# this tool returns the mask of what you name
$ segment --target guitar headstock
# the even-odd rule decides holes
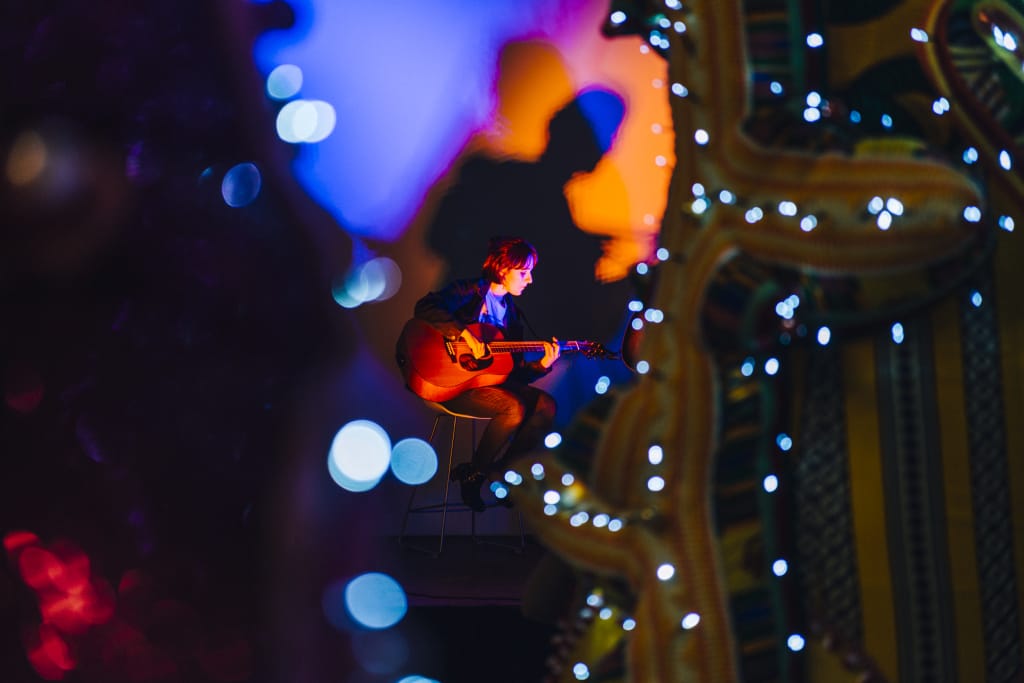
[[[598,342],[585,341],[580,343],[580,352],[585,357],[589,359],[612,360],[617,360],[621,357],[619,353],[608,349],[602,344]]]

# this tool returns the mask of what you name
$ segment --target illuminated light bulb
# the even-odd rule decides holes
[[[513,470],[509,470],[505,472],[504,478],[506,482],[512,485],[517,486],[522,484],[524,480],[522,476],[517,472]]]
[[[636,627],[636,620],[632,618],[628,618],[622,621],[622,629],[626,631],[633,631]]]
[[[764,366],[765,371],[768,375],[773,376],[779,371],[780,367],[780,361],[776,358],[773,357],[766,360]]]
[[[548,504],[544,507],[543,511],[546,516],[553,516],[557,514],[558,508],[554,505]]]
[[[806,36],[806,43],[810,48],[815,49],[820,47],[824,45],[824,39],[822,35],[816,32],[812,32]]]
[[[1002,45],[1006,49],[1011,52],[1016,50],[1018,44],[1014,35],[1009,33],[1005,33]]]
[[[787,645],[791,651],[798,652],[804,649],[805,645],[805,640],[800,634],[791,634],[787,640]]]
[[[1012,158],[1010,154],[1007,150],[1001,150],[999,154],[999,163],[1001,167],[1005,170],[1012,170]]]
[[[655,164],[660,167],[664,167],[667,163],[666,157],[662,155],[655,156]]]
[[[867,206],[868,210],[872,215],[876,215],[885,208],[885,203],[883,199],[879,196],[874,196],[869,202]]]
[[[823,346],[827,346],[831,339],[831,330],[827,326],[823,326],[818,330],[816,335],[819,345]]]
[[[678,33],[681,34],[686,32],[687,28],[686,24],[681,21],[676,21],[673,25],[674,30]]]
[[[550,449],[556,448],[562,441],[561,435],[557,432],[551,432],[545,437],[544,442],[545,446]]]
[[[894,343],[898,344],[902,344],[905,338],[904,331],[904,327],[901,323],[897,322],[892,325],[891,330],[891,335]]]
[[[746,358],[742,364],[740,370],[741,374],[745,377],[751,377],[756,367],[753,358]]]
[[[735,194],[728,190],[722,190],[719,194],[719,199],[722,203],[727,204],[733,204],[736,199]]]
[[[998,221],[999,227],[1003,229],[1008,232],[1013,232],[1015,227],[1015,222],[1012,217],[1007,215],[1002,215]]]
[[[600,528],[607,526],[610,520],[609,514],[601,513],[594,516],[592,520],[593,527]]]
[[[691,188],[692,192],[695,197],[701,197],[705,196],[706,191],[703,184],[698,182],[693,184]]]
[[[917,41],[915,42],[925,43],[929,42],[929,34],[924,30],[916,27],[911,29],[910,33],[912,40]]]
[[[612,13],[609,18],[612,24],[617,26],[623,24],[627,19],[626,13],[620,10]]]
[[[585,663],[577,662],[573,667],[573,674],[577,681],[587,680],[590,676],[589,668]]]
[[[969,222],[976,223],[980,221],[982,216],[981,211],[978,207],[972,205],[965,207],[963,214],[964,218]]]
[[[893,120],[891,116],[887,114],[883,114],[881,117],[881,123],[883,127],[887,128],[891,128],[893,124]]]
[[[600,610],[598,617],[602,620],[609,620],[613,615],[613,611],[611,608],[605,607]]]
[[[592,607],[599,607],[603,604],[603,600],[601,596],[595,593],[590,593],[586,599],[586,603]]]
[[[640,53],[645,55],[649,53],[650,52],[650,48],[645,44],[641,44],[639,48]]]
[[[784,433],[779,433],[776,438],[776,442],[781,451],[787,452],[791,450],[793,443],[792,438],[788,435]]]
[[[666,17],[660,17],[658,24],[663,28],[669,28],[673,23]]]
[[[788,564],[786,560],[782,559],[778,559],[773,562],[772,569],[773,573],[778,577],[784,576],[788,571]]]
[[[543,498],[544,502],[549,505],[555,505],[559,503],[561,499],[561,494],[557,491],[553,490],[549,490],[544,493]]]
[[[877,225],[879,229],[884,231],[888,230],[891,226],[892,222],[892,214],[885,210],[884,210],[877,216]]]
[[[771,93],[775,95],[782,95],[784,91],[783,85],[777,81],[772,81],[769,86]]]
[[[492,492],[496,498],[500,499],[504,499],[508,497],[509,493],[508,488],[498,482],[493,482],[490,487]]]
[[[662,124],[654,123],[651,127],[652,132],[656,134],[660,134],[663,132],[663,128]]]
[[[814,91],[810,91],[806,96],[805,101],[808,107],[817,107],[821,104],[822,100],[821,96],[818,92]]]
[[[644,326],[644,321],[640,318],[634,318],[630,324],[632,328],[637,331],[642,330]]]
[[[628,309],[633,312],[639,312],[643,310],[644,306],[643,302],[638,300],[631,300],[628,305]]]
[[[609,377],[605,376],[600,376],[595,385],[595,392],[599,394],[605,394],[610,387],[611,381]]]
[[[694,134],[694,139],[697,144],[702,146],[707,145],[710,139],[709,133],[703,129],[697,129]]]
[[[706,212],[710,206],[710,204],[705,197],[701,197],[694,200],[694,201],[691,205],[691,209],[694,214],[700,215]]]
[[[801,230],[805,232],[811,232],[817,227],[818,223],[816,216],[812,215],[809,215],[802,218],[800,224]]]
[[[819,121],[821,117],[821,112],[817,108],[811,107],[804,108],[803,117],[807,122],[813,123]]]
[[[779,213],[786,216],[795,216],[798,210],[797,206],[794,202],[786,200],[779,203],[778,208]]]
[[[773,493],[778,489],[779,483],[778,479],[776,475],[767,475],[763,480],[762,485],[765,491],[769,493]]]
[[[635,269],[638,275],[646,275],[649,270],[648,264],[642,262],[637,264]]]
[[[745,219],[748,223],[753,224],[761,220],[764,216],[763,211],[760,207],[751,207],[745,214]]]
[[[963,154],[963,159],[965,163],[970,164],[976,163],[979,159],[979,155],[978,151],[975,147],[971,146],[966,149]]]
[[[889,197],[886,202],[886,209],[895,216],[901,216],[904,211],[904,205],[900,200],[894,197]]]
[[[787,297],[785,301],[789,305],[794,309],[799,307],[801,302],[800,297],[796,294],[792,294]]]
[[[575,483],[575,478],[573,474],[567,472],[562,475],[561,480],[562,485],[567,487]]]
[[[637,361],[636,368],[636,372],[639,374],[647,374],[650,370],[650,366],[649,362],[645,360]]]
[[[648,479],[647,483],[647,487],[649,491],[654,492],[659,492],[665,489],[665,481],[663,477],[657,476],[653,476]]]
[[[545,471],[544,466],[540,463],[534,463],[531,467],[531,473],[533,477],[537,480],[542,480],[545,475]]]
[[[607,527],[609,531],[614,533],[619,531],[623,528],[624,524],[622,520],[616,518],[609,521]]]
[[[687,630],[691,630],[699,624],[700,620],[700,615],[696,613],[690,613],[685,615],[681,621],[681,625],[683,629]]]
[[[795,312],[792,306],[785,301],[781,301],[776,303],[775,312],[781,318],[788,320],[794,317]]]
[[[669,9],[678,10],[682,9],[683,6],[680,0],[665,0],[665,4]]]
[[[971,293],[970,301],[975,308],[979,308],[983,302],[983,297],[979,291],[976,290]]]
[[[669,563],[664,563],[657,568],[656,573],[659,580],[663,581],[667,581],[673,578],[676,572],[675,567]]]
[[[860,123],[862,118],[861,113],[857,110],[851,110],[849,114],[849,120],[855,124]]]
[[[392,455],[392,445],[389,437],[385,430],[373,421],[367,420],[354,420],[343,426],[336,434],[331,444],[327,459],[328,471],[332,479],[340,486],[351,492],[363,492],[372,489],[389,469]]]
[[[670,253],[668,249],[664,247],[659,247],[656,252],[656,257],[660,261],[667,261],[670,257]]]
[[[648,461],[655,466],[662,463],[664,455],[663,448],[659,445],[651,445],[648,450]]]

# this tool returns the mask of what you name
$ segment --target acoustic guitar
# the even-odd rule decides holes
[[[488,355],[475,359],[467,343],[460,339],[449,339],[429,324],[413,318],[404,327],[397,343],[396,360],[407,385],[415,394],[427,400],[439,402],[448,400],[471,388],[496,385],[504,381],[515,367],[513,352],[544,352],[544,343],[539,341],[507,341],[503,339],[501,329],[487,323],[475,323],[468,326],[475,336],[486,344]],[[617,358],[616,354],[609,352],[599,343],[588,341],[559,341],[561,353],[579,352],[590,358]]]

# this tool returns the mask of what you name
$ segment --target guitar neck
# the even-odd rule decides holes
[[[539,341],[493,341],[486,344],[487,348],[493,353],[536,352],[545,352],[544,343]],[[577,341],[561,341],[557,343],[562,352],[571,351],[580,351],[584,349],[588,346],[589,342]],[[465,342],[460,340],[453,343],[455,348],[459,350],[469,348]]]

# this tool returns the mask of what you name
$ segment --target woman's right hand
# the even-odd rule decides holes
[[[478,359],[487,355],[487,351],[485,343],[480,340],[467,328],[462,331],[460,338],[464,340],[469,347],[473,357]]]

